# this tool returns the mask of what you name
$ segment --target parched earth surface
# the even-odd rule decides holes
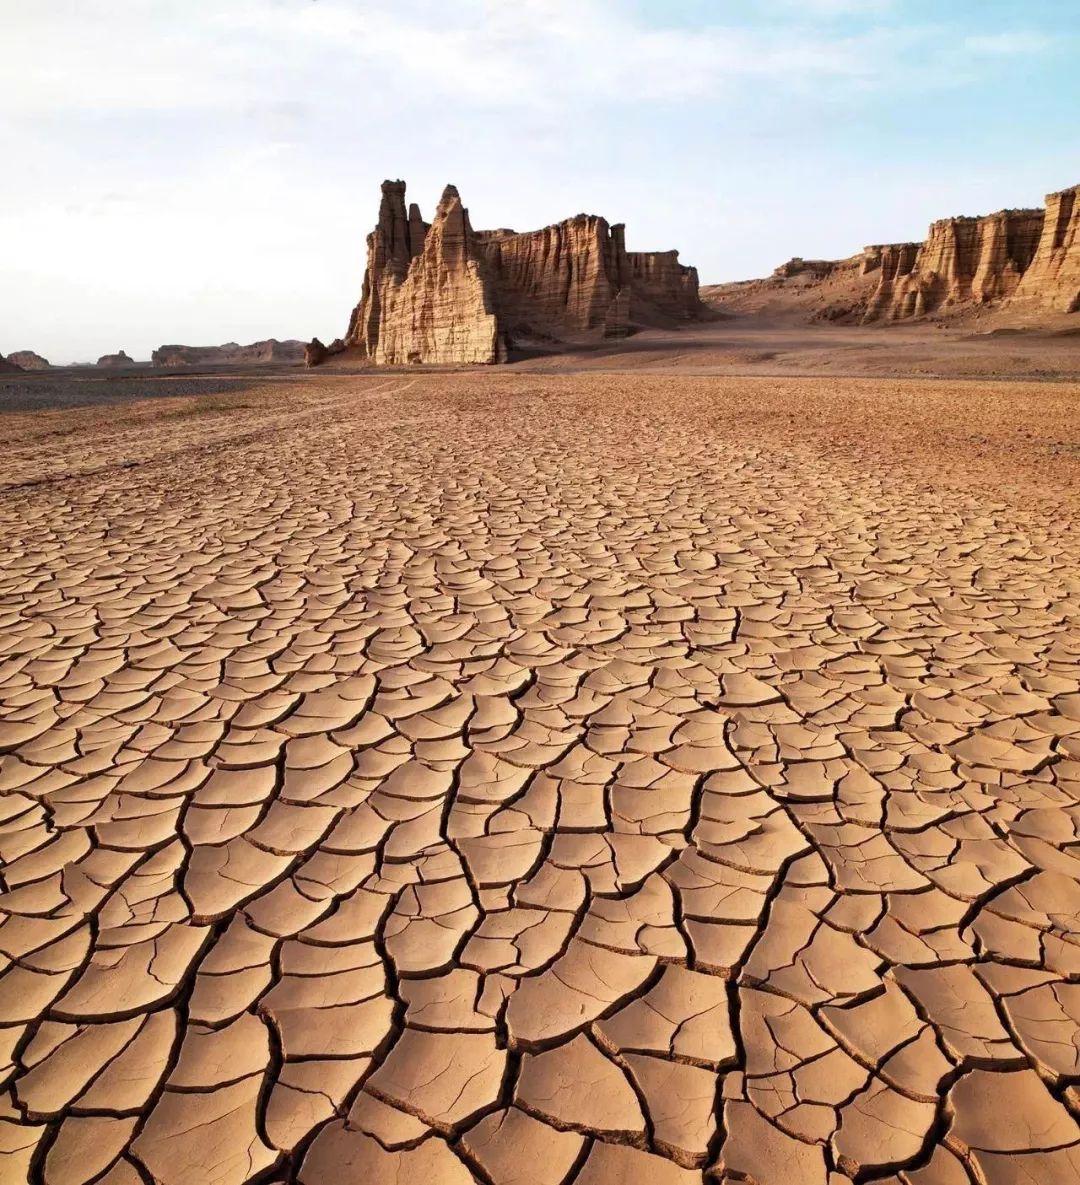
[[[770,1185],[1011,1185],[1080,1182],[1080,588],[1076,385],[486,373],[406,377],[314,376],[175,395],[147,379],[147,400],[4,416],[0,469],[0,1179],[7,1183],[402,1185],[679,1185],[704,1179]]]

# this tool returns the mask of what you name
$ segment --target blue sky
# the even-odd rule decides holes
[[[631,249],[678,248],[706,282],[762,275],[792,254],[835,258],[874,242],[921,238],[931,218],[1041,203],[1044,192],[1080,182],[1080,5],[1074,0],[746,0],[454,0],[0,0],[6,66],[0,77],[0,153],[7,173],[0,194],[0,352],[31,347],[63,362],[124,348],[141,358],[158,344],[338,335],[361,286],[365,246],[383,177],[403,177],[428,216],[444,183],[457,183],[478,227],[534,228],[584,210],[627,223]]]

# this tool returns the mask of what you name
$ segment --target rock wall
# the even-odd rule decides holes
[[[659,252],[627,252],[630,268],[630,289],[637,305],[636,315],[643,315],[648,305],[665,317],[678,321],[697,319],[701,314],[698,274],[695,268],[680,264],[677,250]]]
[[[601,217],[583,214],[534,232],[518,233],[512,230],[474,231],[456,189],[448,185],[431,224],[425,224],[415,203],[406,210],[404,181],[383,182],[378,224],[367,240],[368,257],[361,299],[352,314],[345,340],[377,364],[500,362],[514,345],[622,336],[638,325],[669,324],[708,314],[699,298],[697,272],[679,263],[677,252],[626,252],[623,224],[610,225]]]
[[[413,363],[486,363],[500,360],[502,346],[483,257],[477,250],[467,213],[455,188],[447,185],[437,208],[435,217],[418,242],[417,220],[409,218],[404,239],[400,238],[395,194],[389,238],[382,242],[383,219],[375,233],[374,261],[388,248],[388,265],[380,276],[375,263],[369,261],[371,303],[360,315],[367,355],[378,365]]]
[[[134,360],[121,349],[118,353],[101,356],[97,361],[96,366],[103,368],[110,368],[134,366],[135,364]]]
[[[931,224],[927,238],[912,258],[910,243],[881,248],[883,266],[879,286],[870,299],[865,320],[904,320],[973,304],[980,305],[1000,302],[1014,295],[1037,250],[1043,222],[1043,211],[1035,209],[1004,210],[984,217],[942,219]]]
[[[24,371],[43,370],[50,368],[50,362],[32,350],[15,351],[8,355],[6,361],[15,367]]]
[[[626,278],[619,273],[616,246],[621,227],[611,228],[602,217],[580,215],[538,231],[518,234],[504,231],[481,233],[477,240],[492,286],[502,330],[511,340],[558,339],[604,328],[610,310]]]
[[[1029,307],[1048,312],[1065,313],[1080,312],[1080,185],[1047,196],[1047,206],[1041,234],[1034,255],[1017,288],[1013,302],[1018,308]]]
[[[876,278],[876,286],[869,296],[862,320],[871,321],[885,318],[896,304],[898,287],[906,291],[907,281],[915,266],[922,244],[908,243],[876,245],[865,248],[861,262],[860,276]]]
[[[1017,313],[1022,319],[1080,312],[1080,185],[1047,196],[1047,209],[1007,209],[986,216],[943,219],[932,223],[924,242],[874,245],[847,259],[834,261],[793,258],[764,279],[712,286],[704,291],[710,304],[721,311],[764,314],[789,318],[870,323],[901,321],[929,316],[965,315],[979,309]]]
[[[801,257],[794,257],[775,269],[772,274],[773,278],[783,280],[802,277],[812,280],[820,280],[833,273],[837,268],[842,266],[847,261],[823,260],[807,260]]]
[[[1004,211],[980,220],[979,258],[972,281],[972,297],[977,303],[984,304],[1007,299],[1013,296],[1034,259],[1041,236],[1045,214],[1041,209]]]
[[[316,337],[304,346],[304,363],[309,368],[321,365],[329,358],[344,352],[347,348],[344,340],[340,338],[336,339],[328,346]]]
[[[276,339],[268,339],[246,345],[230,342],[218,346],[196,347],[181,345],[164,345],[153,351],[151,361],[155,367],[171,367],[189,365],[242,365],[277,363],[294,364],[304,360],[305,343],[295,340],[280,341]]]
[[[427,229],[415,205],[406,213],[404,181],[386,181],[382,185],[382,195],[377,225],[367,239],[368,255],[361,300],[354,310],[345,339],[349,344],[362,348],[369,357],[374,357],[377,351],[380,328],[387,310],[393,310],[396,292],[406,278],[412,259],[421,252]],[[410,216],[415,210],[415,220]]]

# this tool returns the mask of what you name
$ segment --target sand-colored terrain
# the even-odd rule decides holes
[[[39,1184],[673,1185],[705,1180],[778,1185],[1007,1185],[1080,1182],[1080,442],[1077,383],[715,375],[657,345],[663,364],[633,352],[619,374],[592,358],[466,373],[262,375],[98,381],[109,400],[56,375],[9,388],[0,465],[0,1084],[0,1181]]]
[[[992,379],[1013,378],[1080,381],[1080,319],[1074,316],[1048,319],[1038,326],[1018,328],[973,319],[969,324],[864,326],[806,322],[802,309],[767,308],[715,322],[703,322],[672,330],[645,330],[624,341],[598,343],[583,349],[580,345],[528,358],[516,364],[516,368],[554,372],[650,370],[655,373],[737,375]]]

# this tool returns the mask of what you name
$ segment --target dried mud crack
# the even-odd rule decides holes
[[[488,372],[247,382],[240,404],[170,398],[6,416],[0,472],[0,1180],[45,1185],[432,1183],[502,1185],[735,1185],[999,1185],[1080,1182],[1080,547],[1077,491],[1077,386]]]

